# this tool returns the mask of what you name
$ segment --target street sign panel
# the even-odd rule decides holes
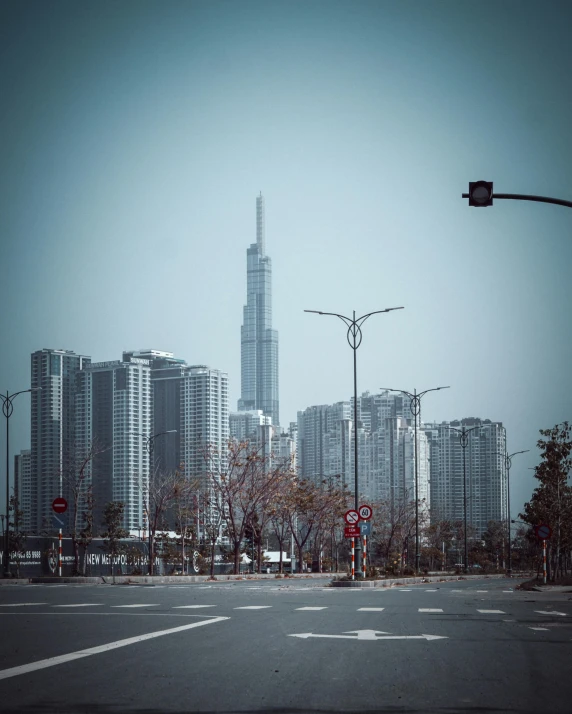
[[[361,520],[365,521],[369,520],[372,516],[373,511],[371,507],[372,506],[366,505],[368,504],[364,504],[360,506],[358,510],[359,516]]]
[[[52,510],[56,513],[64,513],[67,509],[68,505],[66,500],[61,497],[57,497],[52,503]]]
[[[52,516],[52,527],[55,529],[61,529],[59,528],[66,529],[67,527],[68,519],[67,515],[58,514],[53,513]]]
[[[552,530],[550,526],[546,524],[541,524],[535,527],[536,534],[539,539],[544,540],[550,539],[552,534]]]
[[[362,536],[367,536],[371,535],[371,523],[368,521],[360,521],[359,525],[360,531]]]
[[[347,524],[349,525],[353,525],[357,524],[360,519],[358,512],[352,509],[349,509],[345,514],[344,518]]]
[[[352,538],[357,537],[358,539],[361,535],[361,532],[359,527],[357,526],[346,526],[344,529],[344,537],[347,538]]]

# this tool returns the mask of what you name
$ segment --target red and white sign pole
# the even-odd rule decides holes
[[[363,535],[363,556],[362,560],[363,566],[362,570],[363,572],[363,577],[365,580],[366,576],[366,571],[367,549],[367,536]]]
[[[61,577],[62,573],[62,528],[60,528],[59,531],[59,538],[58,559],[58,576]]]
[[[351,537],[351,579],[354,580],[355,578],[355,538]]]
[[[546,586],[547,580],[547,554],[546,539],[543,539],[543,582]]]

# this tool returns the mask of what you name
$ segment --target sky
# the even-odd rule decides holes
[[[280,409],[282,426],[295,420],[298,409],[350,399],[353,391],[352,353],[339,319],[303,313],[307,309],[358,315],[401,305],[406,309],[369,318],[358,353],[358,391],[378,392],[381,386],[408,390],[452,386],[423,398],[422,417],[425,421],[481,417],[505,423],[509,451],[531,450],[515,458],[511,475],[513,518],[532,493],[539,431],[571,418],[572,210],[560,206],[497,199],[492,207],[475,209],[461,198],[471,180],[493,180],[495,191],[572,199],[572,42],[572,2],[482,1],[478,3],[446,1],[155,1],[90,2],[4,0],[0,6],[0,391],[11,393],[30,386],[30,353],[41,348],[67,348],[98,361],[120,359],[123,350],[153,348],[228,372],[231,410],[240,396],[240,328],[246,295],[246,249],[255,239],[255,198],[261,190],[266,201],[266,246],[273,263],[273,319],[280,338]],[[30,446],[30,399],[19,395],[10,424],[10,454]],[[5,431],[0,423],[1,505],[4,497]]]

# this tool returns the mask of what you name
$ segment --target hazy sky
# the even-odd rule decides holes
[[[0,239],[2,243],[0,390],[18,391],[30,385],[30,352],[45,347],[71,349],[96,361],[118,359],[124,349],[166,349],[194,364],[207,364],[229,373],[231,409],[240,395],[240,329],[246,284],[246,249],[255,239],[255,197],[261,189],[266,200],[266,243],[274,271],[274,325],[280,336],[280,409],[284,426],[304,407],[351,398],[353,388],[352,355],[340,320],[304,314],[304,308],[351,314],[404,305],[406,309],[369,319],[358,355],[358,390],[375,392],[382,386],[421,390],[448,384],[453,388],[424,398],[423,420],[446,420],[474,416],[505,422],[509,451],[532,450],[515,459],[512,474],[513,514],[531,494],[538,430],[571,418],[572,209],[499,199],[491,209],[473,209],[461,197],[471,179],[493,180],[497,191],[572,198],[572,2],[467,1],[372,2],[122,1],[3,1],[0,7]],[[11,421],[11,453],[29,447],[29,396],[21,395]],[[0,420],[0,485],[4,482],[4,419]]]

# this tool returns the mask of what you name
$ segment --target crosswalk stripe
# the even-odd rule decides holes
[[[421,613],[442,613],[443,611],[442,609],[436,608],[420,608],[417,610]]]

